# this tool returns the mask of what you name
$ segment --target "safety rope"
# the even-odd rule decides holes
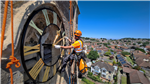
[[[14,56],[14,49],[13,36],[13,1],[9,1],[11,2],[11,31],[12,45],[11,43],[12,47],[12,54],[9,59],[12,61],[10,62],[8,62],[6,66],[6,68],[8,68],[10,72],[11,80],[11,84],[13,84],[13,73],[11,67],[11,65],[15,63],[15,67],[18,68],[19,68],[21,64],[20,65],[19,60],[17,60]],[[3,20],[2,31],[1,44],[1,50],[0,54],[1,56],[0,57],[2,57],[3,41],[4,39],[5,28],[7,16],[7,15],[8,1],[5,1],[5,5],[4,16]],[[1,60],[1,59],[0,58],[0,60]]]
[[[1,50],[0,50],[0,58],[2,57],[2,50],[3,50],[3,40],[4,40],[5,26],[6,25],[6,18],[7,18],[7,8],[8,8],[8,1],[5,1],[5,9],[4,8],[3,25],[2,25],[2,31],[1,31]],[[1,60],[1,59],[0,59]]]

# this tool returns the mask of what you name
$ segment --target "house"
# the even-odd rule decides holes
[[[122,46],[120,46],[120,49],[123,50],[124,49],[128,49],[128,47]]]
[[[115,45],[110,45],[108,46],[112,48],[110,49],[115,49]]]
[[[123,74],[127,76],[127,83],[130,84],[150,84],[150,83],[146,77],[145,77],[143,73],[137,70],[128,68],[127,67],[123,67]]]
[[[123,49],[124,52],[129,52],[130,54],[131,50],[132,49]]]
[[[132,68],[132,65],[126,62],[127,61],[123,58],[125,57],[123,57],[119,54],[115,57],[117,58],[117,62],[120,62],[121,66],[125,67]]]
[[[143,52],[139,50],[135,50],[135,51],[132,52],[135,53],[140,53],[145,54]]]
[[[103,79],[107,81],[113,81],[113,76],[115,75],[115,71],[114,67],[105,62],[101,61],[97,62],[96,63],[91,65],[91,72],[93,72],[93,74],[98,75],[100,72],[101,74],[101,79]]]
[[[145,68],[149,68],[150,70],[150,61],[149,57],[144,54],[140,53],[134,53],[133,55],[134,61],[135,59],[136,64],[142,68],[144,67]]]
[[[91,67],[92,63],[90,59],[86,58],[85,58],[87,66],[90,67]]]
[[[102,52],[102,51],[97,49],[97,51],[100,55]]]
[[[117,52],[118,54],[122,52],[122,50],[120,49],[114,49],[114,52]]]
[[[90,54],[88,53],[92,50],[87,50],[87,53],[85,54]]]
[[[116,73],[117,73],[118,67],[118,65],[116,64],[113,65],[115,72]]]

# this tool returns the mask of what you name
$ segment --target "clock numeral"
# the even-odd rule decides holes
[[[42,82],[47,81],[50,69],[51,68],[47,66],[44,74]]]
[[[53,23],[57,25],[57,15],[54,11],[53,14]]]
[[[49,16],[48,18],[47,10],[45,9],[41,11],[43,12],[46,22],[47,27],[50,23]]]
[[[40,44],[36,45],[31,47],[32,46],[24,46],[24,56],[35,53],[40,51]],[[33,49],[34,49],[36,50],[33,51],[29,51]]]
[[[33,21],[31,20],[29,24],[30,26],[37,30],[40,34],[41,36],[43,32],[43,31],[37,27]]]
[[[53,67],[53,77],[56,73],[56,63]]]
[[[29,73],[34,80],[35,80],[42,68],[43,68],[44,64],[44,63],[41,58],[39,60],[33,67],[29,72]]]

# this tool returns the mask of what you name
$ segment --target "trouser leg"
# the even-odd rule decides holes
[[[68,61],[73,60],[73,54],[72,54],[68,56],[63,59],[63,62],[61,71],[64,72],[65,71],[65,67],[66,67]],[[69,65],[71,65],[70,63]]]

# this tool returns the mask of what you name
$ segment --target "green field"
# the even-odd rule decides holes
[[[85,84],[95,84],[95,83],[89,80],[84,77],[83,79],[82,77],[82,82],[83,80]]]
[[[133,61],[129,58],[131,57],[126,57],[128,62],[129,62],[133,65],[134,65]]]
[[[121,78],[121,84],[127,84],[127,78],[123,76]]]

